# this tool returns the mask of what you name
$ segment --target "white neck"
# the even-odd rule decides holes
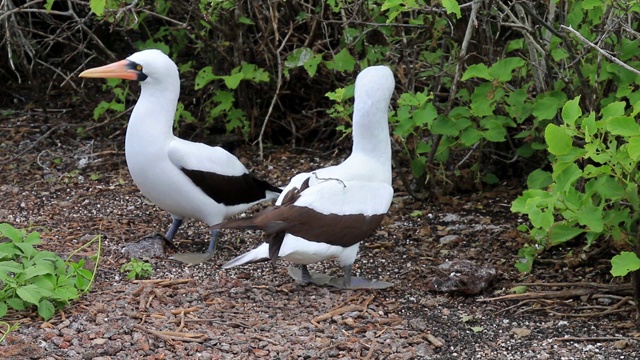
[[[359,156],[366,156],[382,166],[391,169],[391,147],[389,134],[388,115],[388,101],[377,99],[375,97],[363,97],[357,98],[354,105],[353,126],[353,149],[352,154]]]
[[[180,90],[179,79],[176,73],[175,79],[168,78],[162,83],[157,82],[141,83],[141,92],[140,97],[133,110],[128,125],[126,137],[126,143],[135,142],[147,143],[151,141],[162,143],[173,138],[173,124]]]

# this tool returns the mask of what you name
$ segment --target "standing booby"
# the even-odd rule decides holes
[[[116,78],[139,81],[141,85],[141,94],[133,110],[127,127],[125,143],[125,157],[132,178],[144,196],[159,207],[170,213],[173,221],[165,236],[170,243],[185,218],[192,218],[206,222],[209,226],[217,224],[227,217],[237,214],[262,201],[277,198],[281,190],[253,176],[237,158],[222,148],[187,141],[174,136],[172,129],[180,90],[180,82],[178,68],[170,58],[159,50],[145,50],[136,53],[124,60],[84,71],[78,76],[90,78]],[[212,230],[208,254],[212,255],[215,249],[218,230]]]
[[[353,152],[342,164],[295,175],[276,201],[276,206],[267,209],[253,217],[228,220],[213,226],[212,229],[234,228],[239,229],[261,229],[267,236],[267,241],[258,247],[224,264],[223,269],[248,263],[271,260],[281,257],[293,263],[302,265],[302,281],[315,282],[306,265],[336,257],[344,272],[343,287],[360,286],[360,284],[352,284],[351,271],[359,249],[359,243],[371,234],[380,223],[390,206],[393,197],[391,159],[391,148],[388,123],[388,110],[395,83],[393,75],[389,68],[384,66],[375,66],[364,69],[357,77],[355,87],[355,100],[353,118]]]

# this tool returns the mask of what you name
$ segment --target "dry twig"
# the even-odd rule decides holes
[[[205,334],[195,333],[187,333],[167,331],[159,331],[148,329],[138,324],[134,324],[133,328],[143,331],[156,336],[161,339],[169,342],[175,340],[175,341],[190,342],[204,342],[207,338]]]

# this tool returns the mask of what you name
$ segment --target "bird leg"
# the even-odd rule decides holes
[[[307,283],[315,283],[308,269],[307,265],[304,265],[304,264],[300,266],[301,270],[301,272],[302,282]]]
[[[352,264],[348,265],[343,267],[344,277],[344,288],[349,288],[351,285],[352,265]]]
[[[220,230],[211,230],[211,240],[208,248],[206,252],[202,253],[180,253],[172,255],[170,259],[176,260],[190,265],[194,265],[198,264],[203,263],[211,259],[214,255],[217,242],[217,238]]]
[[[208,254],[214,255],[215,251],[217,244],[217,239],[219,234],[219,230],[217,229],[211,231],[211,238],[209,246],[206,252]]]
[[[165,235],[164,237],[166,241],[174,245],[173,240],[174,237],[181,225],[182,225],[183,221],[182,219],[174,218],[172,216],[172,223],[169,229]]]

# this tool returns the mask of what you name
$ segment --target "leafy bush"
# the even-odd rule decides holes
[[[522,271],[531,271],[534,257],[542,250],[559,245],[582,235],[586,242],[586,247],[592,246],[597,239],[611,240],[624,248],[624,242],[635,243],[637,234],[637,222],[640,215],[640,202],[638,195],[640,176],[637,170],[640,157],[640,127],[632,117],[625,114],[626,103],[622,102],[611,102],[598,113],[592,112],[582,115],[578,97],[562,106],[562,125],[549,124],[545,131],[545,137],[551,157],[552,171],[536,170],[528,177],[528,189],[512,204],[512,211],[526,214],[531,222],[531,229],[523,225],[520,229],[528,231],[536,244],[523,248],[520,252],[522,259],[516,266]],[[625,275],[628,271],[622,271],[623,263],[613,268],[612,272],[617,275]],[[640,112],[640,103],[635,103],[633,113]]]
[[[53,252],[36,250],[35,246],[41,244],[40,234],[35,231],[29,233],[25,230],[17,229],[3,222],[0,226],[0,284],[0,318],[5,316],[9,308],[19,311],[25,310],[32,306],[37,307],[38,314],[45,320],[49,320],[54,314],[56,308],[61,309],[71,301],[76,299],[89,290],[96,274],[101,248],[101,242],[99,236],[75,251],[89,246],[93,241],[98,240],[98,251],[93,260],[94,264],[93,272],[88,270],[84,269],[85,259],[75,262],[69,260],[75,253],[64,260]]]

